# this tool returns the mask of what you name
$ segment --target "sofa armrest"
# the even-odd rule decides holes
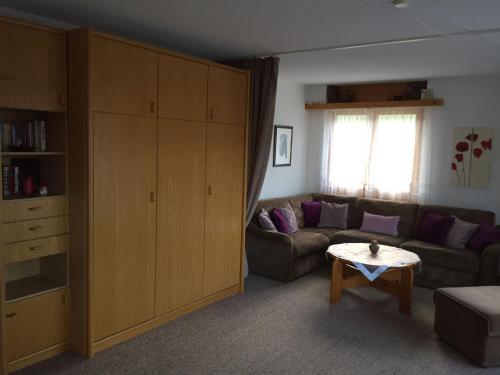
[[[496,243],[485,248],[481,256],[481,262],[479,275],[478,282],[479,285],[500,285],[500,243]]]
[[[250,272],[283,281],[290,281],[292,278],[293,264],[293,246],[291,237],[283,233],[266,231],[251,223],[247,226],[246,233],[246,248],[249,270]]]

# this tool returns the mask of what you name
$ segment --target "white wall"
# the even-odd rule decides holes
[[[426,169],[428,181],[428,194],[422,203],[436,204],[483,209],[494,211],[497,216],[497,222],[500,222],[500,74],[490,76],[476,76],[429,79],[428,86],[434,89],[434,96],[445,100],[445,107],[427,108],[425,119],[427,149],[426,160],[422,167]],[[495,128],[495,135],[493,141],[491,182],[489,188],[485,189],[464,188],[450,186],[448,182],[452,155],[452,128],[461,126],[486,126]],[[322,153],[313,150],[321,147],[323,140],[323,135],[324,118],[319,111],[310,111],[308,116],[309,148],[307,161],[309,170],[308,190],[315,191],[319,189],[319,175],[321,168]],[[315,85],[305,87],[305,97],[307,102],[322,102],[326,100],[326,85]]]
[[[285,196],[302,193],[306,191],[306,169],[307,147],[307,129],[306,112],[304,108],[305,98],[304,94],[305,90],[303,85],[295,83],[279,78],[278,81],[274,124],[293,126],[293,141],[291,166],[285,167],[273,167],[272,162],[272,158],[273,146],[271,149],[266,175],[260,197],[262,199]]]

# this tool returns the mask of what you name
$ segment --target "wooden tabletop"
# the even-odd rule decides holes
[[[330,256],[350,262],[355,262],[373,266],[387,266],[391,268],[396,268],[411,267],[416,265],[421,262],[421,261],[418,255],[412,252],[391,246],[381,245],[378,252],[375,256],[370,252],[368,243],[346,243],[329,246],[327,252]]]

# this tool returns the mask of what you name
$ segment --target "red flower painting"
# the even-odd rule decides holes
[[[485,172],[478,172],[478,168],[484,169],[488,164],[490,155],[486,155],[492,148],[492,143],[491,132],[487,130],[489,128],[456,128],[464,130],[467,129],[467,133],[462,133],[462,138],[456,137],[455,150],[454,158],[451,165],[451,169],[458,186],[485,186],[485,178],[481,177],[483,181],[479,184],[472,180],[479,176],[484,176]]]

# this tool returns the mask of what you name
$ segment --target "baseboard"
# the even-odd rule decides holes
[[[93,343],[91,356],[98,352],[130,339],[168,322],[208,305],[236,294],[240,293],[240,285],[236,285],[223,291],[207,297],[178,309],[168,313],[161,315],[150,320],[128,329],[121,332],[100,340]]]
[[[21,358],[10,362],[7,365],[7,369],[8,373],[10,373],[44,360],[69,350],[70,346],[70,341],[61,343],[40,351]]]

